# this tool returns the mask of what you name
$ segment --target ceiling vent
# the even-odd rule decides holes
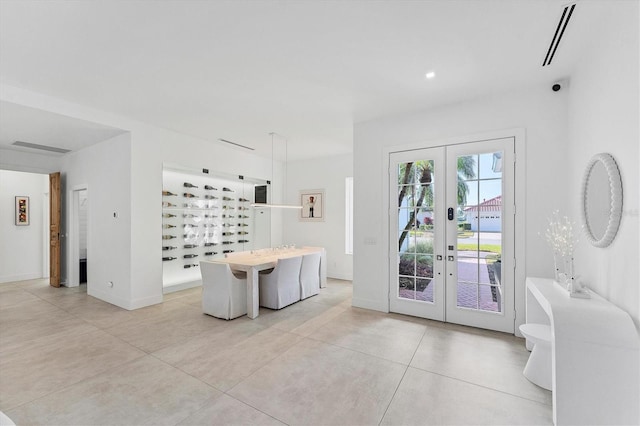
[[[23,147],[40,150],[51,152],[60,153],[64,154],[70,152],[72,150],[55,147],[43,145],[20,141],[15,141],[12,145],[16,146]]]
[[[234,142],[224,139],[220,138],[218,140],[225,143],[233,145],[239,147],[249,150],[254,151],[255,149],[251,147],[247,146]]]
[[[565,6],[565,7],[548,50],[542,66],[550,65],[553,59],[564,33],[575,8],[576,3]]]

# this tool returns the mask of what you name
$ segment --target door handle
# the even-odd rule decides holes
[[[438,255],[437,254],[436,259],[439,261],[443,260],[443,256],[442,255]]]
[[[454,256],[450,255],[448,257],[447,255],[447,260],[450,261],[454,261]]]

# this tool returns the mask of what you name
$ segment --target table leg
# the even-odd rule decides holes
[[[258,281],[259,273],[256,268],[249,268],[247,272],[247,316],[252,319],[256,318],[259,314],[259,288]]]

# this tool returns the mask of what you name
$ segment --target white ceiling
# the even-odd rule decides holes
[[[607,1],[580,1],[551,67],[540,67],[566,0],[299,1],[4,1],[0,1],[0,83],[32,90],[213,141],[223,138],[270,153],[270,132],[278,132],[289,140],[289,160],[351,152],[353,123],[466,100],[519,87],[551,82],[569,74],[581,51],[595,35],[591,24],[606,8]],[[5,144],[4,127],[10,119],[1,121],[0,147]],[[434,69],[437,78],[426,81],[424,73]],[[13,128],[15,138],[29,142],[30,132],[20,137]]]
[[[108,139],[124,132],[123,130],[69,117],[8,102],[0,101],[0,148],[7,148],[27,152],[34,152],[33,149],[16,146],[11,146],[15,141],[19,141],[73,151]],[[63,154],[44,151],[36,151],[42,154],[59,156]]]

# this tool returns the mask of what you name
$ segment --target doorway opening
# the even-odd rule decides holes
[[[72,191],[71,231],[69,240],[71,245],[71,255],[69,275],[69,287],[74,287],[87,283],[88,271],[88,237],[88,204],[89,202],[87,185],[80,185],[74,187]]]
[[[505,138],[391,153],[389,158],[390,244],[390,284],[389,299],[391,311],[443,321],[512,333],[514,329],[515,307],[514,269],[515,201],[515,138]]]

